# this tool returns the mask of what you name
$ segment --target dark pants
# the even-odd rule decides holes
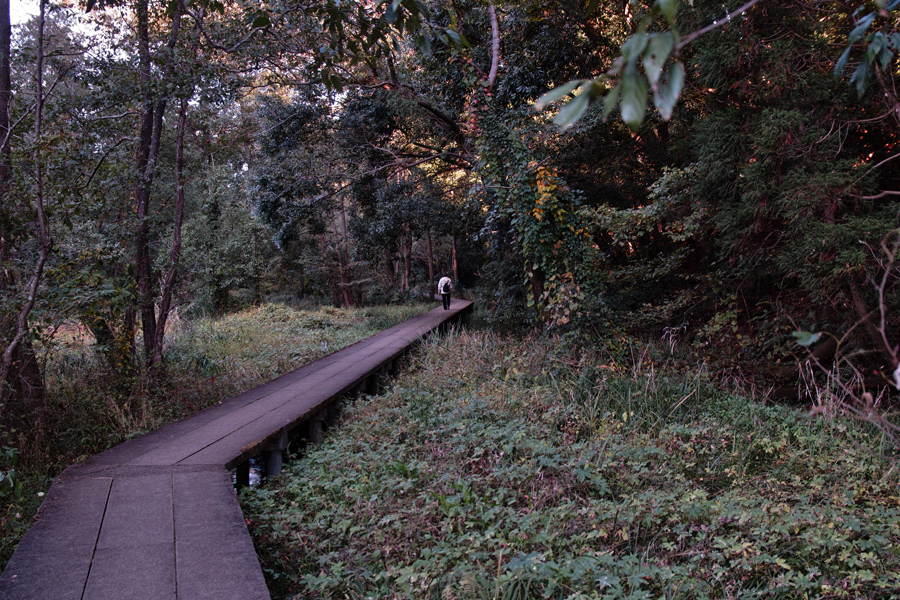
[[[444,310],[449,310],[450,304],[450,294],[448,293],[442,293],[441,296]]]

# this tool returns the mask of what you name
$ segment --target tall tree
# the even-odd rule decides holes
[[[4,116],[0,124],[0,145],[0,198],[3,208],[2,220],[3,228],[0,232],[0,258],[3,264],[3,272],[0,276],[3,310],[0,320],[0,334],[3,338],[0,366],[0,426],[19,426],[39,432],[44,405],[44,389],[42,377],[31,346],[29,316],[35,305],[47,260],[53,248],[49,219],[45,209],[44,168],[44,114],[46,98],[44,86],[44,35],[46,0],[41,0],[37,22],[35,58],[33,77],[34,90],[31,179],[29,201],[14,200],[10,197],[11,171],[11,131],[9,117],[11,90],[9,5],[0,8],[4,14],[0,19],[0,43],[3,56],[0,60],[0,94]],[[30,240],[35,242],[35,247],[27,247]]]

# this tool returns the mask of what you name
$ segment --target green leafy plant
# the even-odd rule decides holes
[[[10,500],[16,500],[21,496],[22,490],[22,483],[16,475],[16,466],[18,462],[20,453],[18,449],[13,447],[4,446],[0,448],[0,501],[6,502]]]

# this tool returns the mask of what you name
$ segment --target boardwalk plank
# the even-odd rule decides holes
[[[174,476],[177,569],[178,573],[178,597],[182,599],[201,600],[219,600],[223,598],[240,598],[246,600],[269,600],[262,572],[258,569],[247,569],[247,557],[256,554],[232,485],[230,473],[224,469],[196,474],[179,474]]]
[[[97,543],[97,549],[116,549],[164,543],[171,543],[174,539],[174,527],[172,503],[172,474],[158,474],[154,475],[133,477],[118,477],[114,479],[109,496],[108,506]]]
[[[69,480],[58,478],[51,487],[43,504],[37,520],[17,548],[16,554],[29,557],[23,561],[10,561],[0,579],[0,599],[5,600],[77,600],[81,598],[90,569],[96,543],[103,520],[112,479],[108,478],[96,478]],[[56,526],[61,522],[68,524],[64,529]]]
[[[97,549],[94,560],[84,593],[83,600],[176,600],[176,582],[175,553],[173,545],[170,541],[165,543],[148,544],[141,546],[132,546]]]

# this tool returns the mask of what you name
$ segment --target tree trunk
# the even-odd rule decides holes
[[[531,268],[527,270],[531,286],[531,291],[533,298],[534,307],[538,314],[539,320],[542,316],[543,310],[543,304],[544,282],[545,276],[542,269],[538,266],[532,263]]]
[[[155,337],[155,317],[151,289],[151,267],[149,247],[149,228],[148,215],[150,192],[155,165],[155,157],[151,155],[154,127],[155,105],[150,81],[151,65],[149,34],[149,19],[148,0],[137,0],[135,7],[135,14],[137,21],[137,29],[140,85],[143,89],[143,110],[136,154],[135,164],[138,181],[135,196],[138,222],[135,234],[135,281],[138,307],[141,317],[143,328],[144,348],[148,358],[152,351],[152,341]]]
[[[403,279],[403,293],[408,293],[411,283],[411,260],[412,240],[411,229],[409,223],[405,223],[403,227],[405,232],[401,241],[402,247],[402,251],[404,262]]]
[[[392,256],[385,265],[385,271],[387,275],[390,285],[392,289],[396,287],[394,260]]]
[[[185,202],[183,170],[184,166],[184,137],[186,125],[186,116],[188,101],[184,96],[180,101],[176,131],[175,166],[175,177],[176,197],[172,244],[170,257],[161,292],[158,321],[156,327],[150,366],[155,375],[161,375],[164,369],[163,351],[164,347],[164,338],[167,321],[171,307],[172,299],[182,246],[182,239],[181,235]]]
[[[428,260],[428,270],[430,298],[434,298],[436,295],[436,286],[434,268],[433,246],[432,242],[431,229],[427,227],[426,232],[426,236]]]
[[[454,282],[459,282],[459,277],[457,259],[457,238],[456,233],[454,230],[451,235],[451,262],[452,266],[453,278]]]
[[[126,395],[134,375],[134,367],[133,360],[134,356],[133,335],[129,338],[127,333],[131,330],[128,324],[128,317],[126,316],[125,332],[117,332],[107,319],[100,317],[85,317],[80,320],[90,331],[94,338],[99,352],[105,359],[114,380],[112,387]]]
[[[401,294],[406,293],[408,286],[408,282],[406,278],[406,270],[401,264],[405,265],[406,261],[405,251],[406,247],[405,240],[405,236],[403,234],[397,239],[399,259],[396,269],[400,276],[400,290]]]
[[[11,179],[11,158],[9,108],[12,94],[10,65],[11,37],[10,0],[0,0],[0,206],[3,206],[9,183]],[[5,235],[2,243],[6,242]]]
[[[351,306],[348,294],[349,286],[346,276],[342,247],[343,241],[338,231],[337,224],[337,219],[333,214],[331,219],[332,225],[332,231],[334,238],[333,249],[337,259],[338,267],[338,275],[336,283],[336,297],[338,305],[345,308]]]
[[[24,339],[16,346],[7,369],[4,364],[4,377],[0,384],[5,388],[0,399],[0,430],[6,438],[6,443],[12,444],[21,449],[32,449],[37,450],[40,446],[45,423],[46,407],[46,399],[43,375],[30,340]],[[18,435],[13,435],[14,430]]]
[[[152,263],[149,240],[150,236],[149,216],[150,198],[156,171],[163,126],[163,118],[168,102],[168,94],[166,85],[158,97],[154,93],[154,86],[151,80],[151,66],[148,0],[137,0],[135,8],[137,24],[140,83],[144,90],[144,103],[141,128],[136,155],[136,164],[138,179],[137,189],[135,194],[138,222],[135,238],[135,271],[138,305],[141,316],[145,356],[149,366],[153,366],[157,348],[157,322],[154,298]],[[167,79],[173,74],[172,58],[180,29],[181,13],[181,3],[176,3],[167,45],[169,58],[163,66],[163,77]]]
[[[306,290],[305,289],[305,272],[303,262],[298,260],[297,265],[298,278],[297,285],[297,292],[298,298],[304,298]]]
[[[498,21],[494,4],[492,3],[489,8],[490,17],[492,29],[492,62],[488,78],[488,90],[492,89],[496,81],[498,73],[500,58],[500,37]]]
[[[342,261],[341,283],[342,287],[342,296],[344,300],[344,306],[348,308],[354,305],[350,283],[349,262],[349,255],[347,243],[347,236],[346,213],[343,195],[340,195],[341,232],[342,236],[339,251],[343,254]]]

